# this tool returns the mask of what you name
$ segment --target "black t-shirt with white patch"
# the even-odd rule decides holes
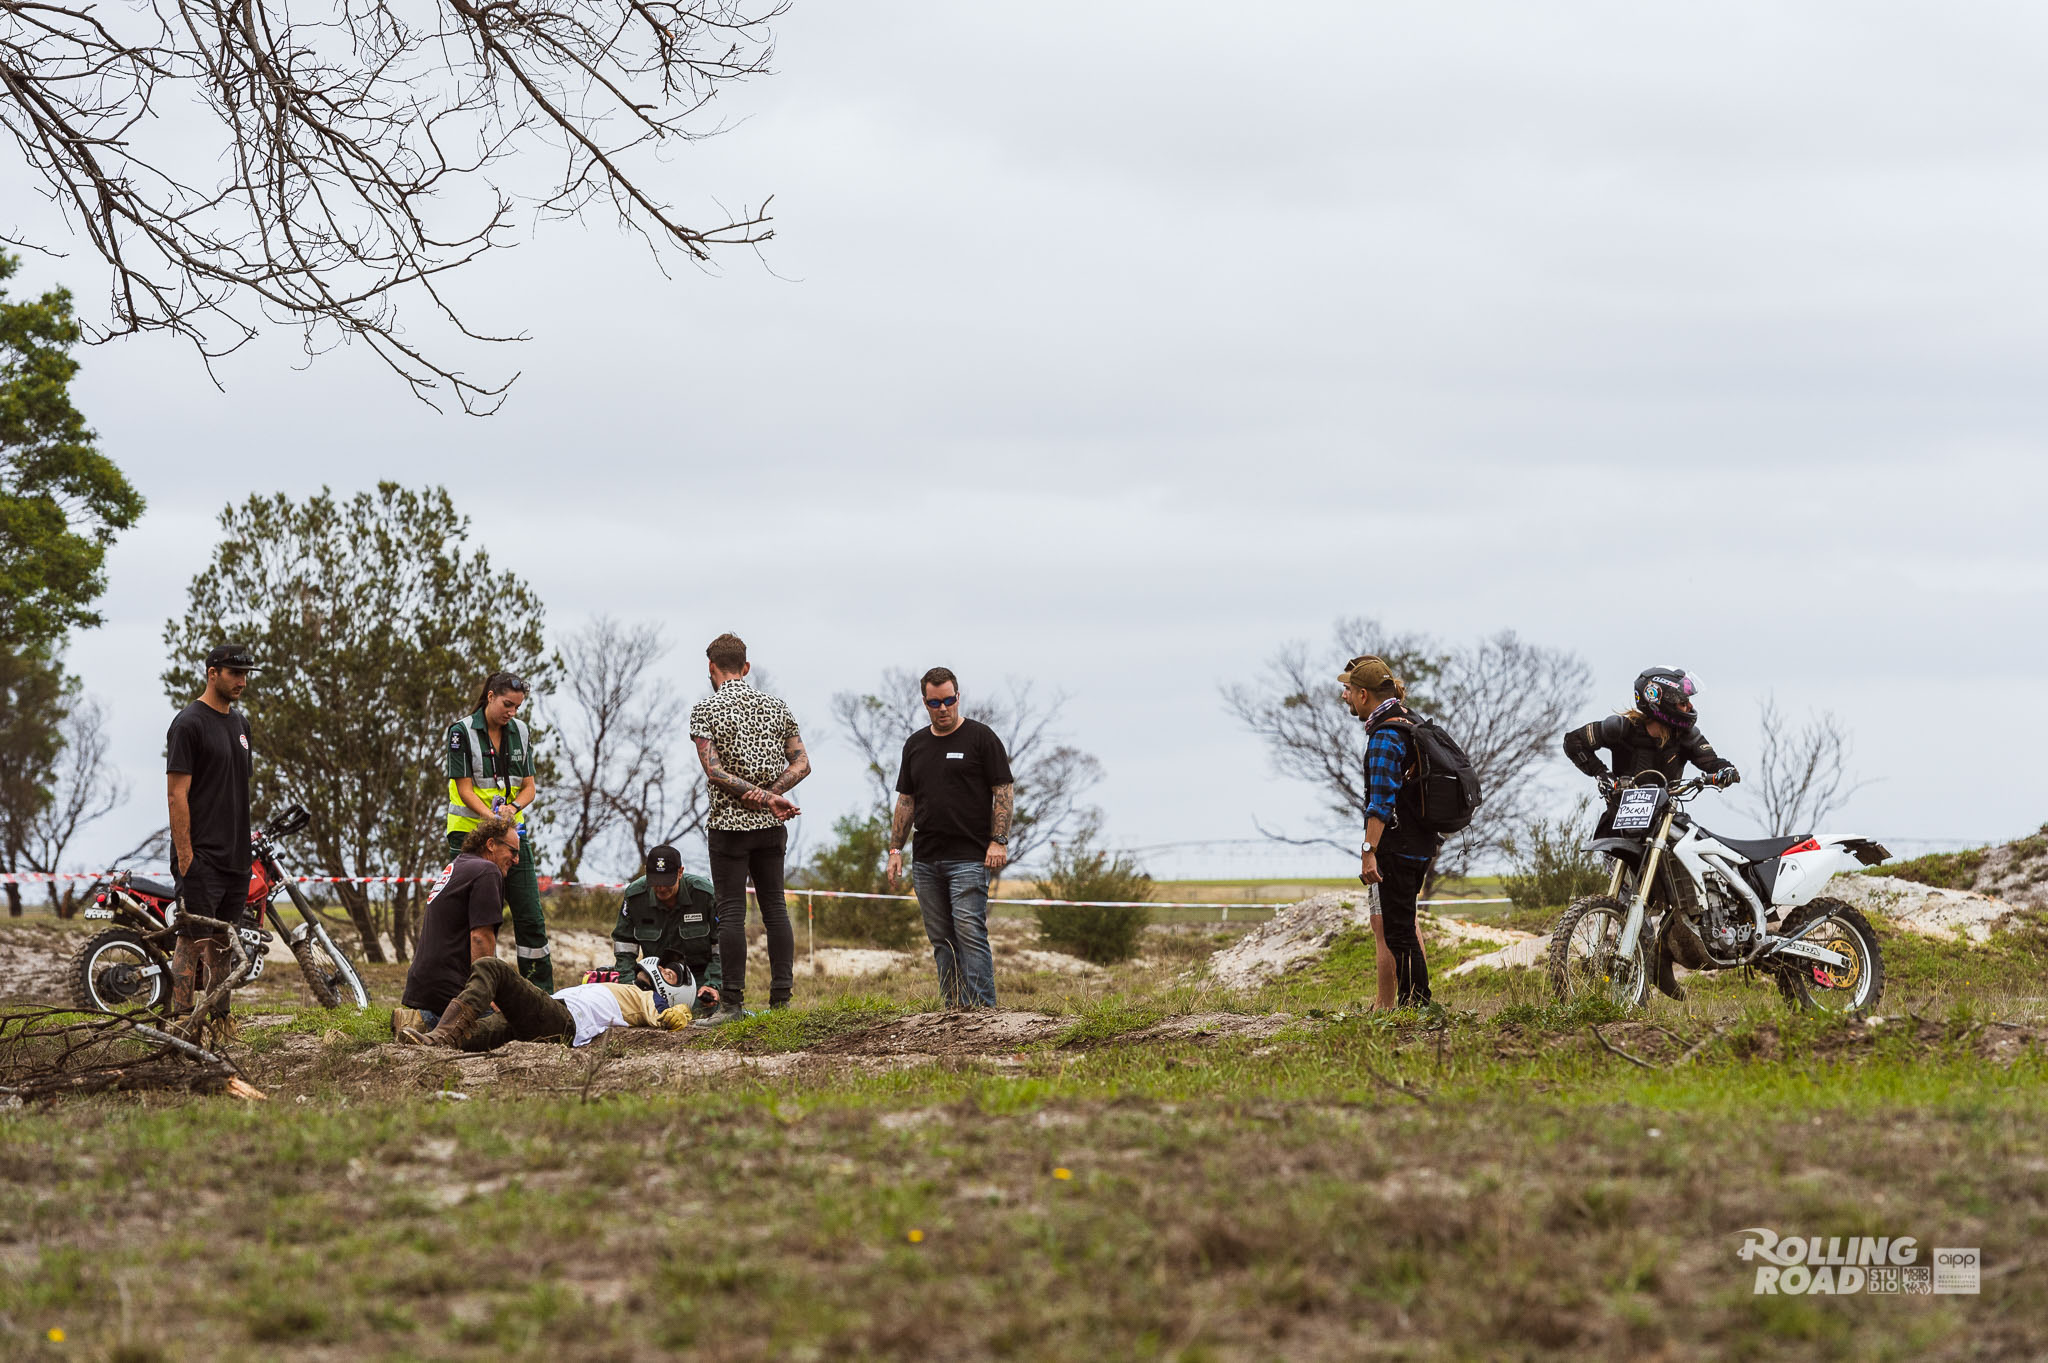
[[[193,860],[230,874],[246,873],[251,863],[250,789],[253,769],[249,724],[238,708],[223,714],[202,701],[194,701],[175,717],[167,733],[167,773],[191,775],[188,802]]]
[[[408,973],[402,1002],[406,1007],[440,1012],[465,987],[470,973],[469,932],[473,928],[498,926],[504,918],[504,887],[502,874],[494,863],[479,854],[461,853],[435,889],[424,913],[414,960]]]
[[[983,861],[992,833],[992,789],[1014,781],[1004,744],[989,727],[969,718],[948,735],[938,736],[928,727],[919,730],[906,741],[896,790],[913,799],[914,855],[918,861]]]

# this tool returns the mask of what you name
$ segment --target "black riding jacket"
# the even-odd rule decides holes
[[[1603,748],[1613,755],[1611,773],[1628,779],[1654,769],[1669,783],[1679,780],[1688,761],[1704,773],[1715,774],[1735,765],[1717,753],[1698,728],[1675,733],[1661,741],[1651,736],[1644,721],[1617,714],[1568,731],[1563,740],[1564,753],[1583,773],[1596,778],[1611,772],[1596,753]]]

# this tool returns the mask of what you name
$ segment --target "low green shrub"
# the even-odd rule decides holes
[[[835,841],[815,853],[798,879],[799,885],[879,894],[908,893],[907,884],[891,887],[887,881],[888,818],[878,813],[866,818],[843,816],[834,823]],[[921,936],[921,916],[915,902],[814,896],[812,900],[817,933],[829,939],[893,949],[906,948]]]
[[[1038,898],[1092,901],[1121,901],[1116,908],[1079,904],[1039,906],[1035,913],[1042,941],[1049,946],[1098,964],[1112,964],[1135,956],[1140,935],[1151,919],[1151,909],[1140,901],[1152,898],[1153,880],[1127,855],[1093,848],[1095,831],[1091,826],[1064,847],[1055,847],[1047,874],[1036,885]]]
[[[1547,914],[1585,896],[1599,893],[1607,887],[1611,875],[1603,857],[1584,848],[1598,820],[1591,799],[1581,796],[1568,813],[1552,819],[1534,819],[1521,833],[1504,836],[1500,845],[1514,869],[1501,877],[1502,891],[1519,914]]]

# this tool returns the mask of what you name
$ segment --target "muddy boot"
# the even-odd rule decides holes
[[[200,941],[195,938],[180,936],[175,939],[171,970],[170,1015],[172,1022],[182,1021],[192,1012],[197,994],[197,985],[200,962]]]
[[[233,959],[227,942],[216,938],[199,939],[201,951],[201,992],[210,992],[228,978],[233,968]],[[217,1023],[225,1022],[229,1016],[232,994],[224,994],[212,1004],[210,1021]]]
[[[1660,937],[1654,967],[1654,982],[1659,990],[1675,1000],[1683,1001],[1686,997],[1685,990],[1676,982],[1673,959],[1669,951],[1665,949]]]
[[[416,1030],[424,1033],[422,1016],[419,1010],[398,1006],[391,1010],[392,1031],[394,1036],[401,1036],[406,1030]]]
[[[404,1044],[461,1049],[470,1038],[480,1022],[480,1015],[459,996],[441,1014],[438,1024],[430,1031],[423,1032],[417,1028],[407,1028],[399,1034],[398,1040]]]

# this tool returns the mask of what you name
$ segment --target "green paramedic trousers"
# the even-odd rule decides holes
[[[522,828],[518,861],[504,876],[505,895],[513,924],[518,967],[521,976],[544,991],[552,993],[555,988],[547,928],[539,894],[538,879],[532,852],[533,834]],[[450,833],[447,838],[451,854],[460,852],[465,833]]]

